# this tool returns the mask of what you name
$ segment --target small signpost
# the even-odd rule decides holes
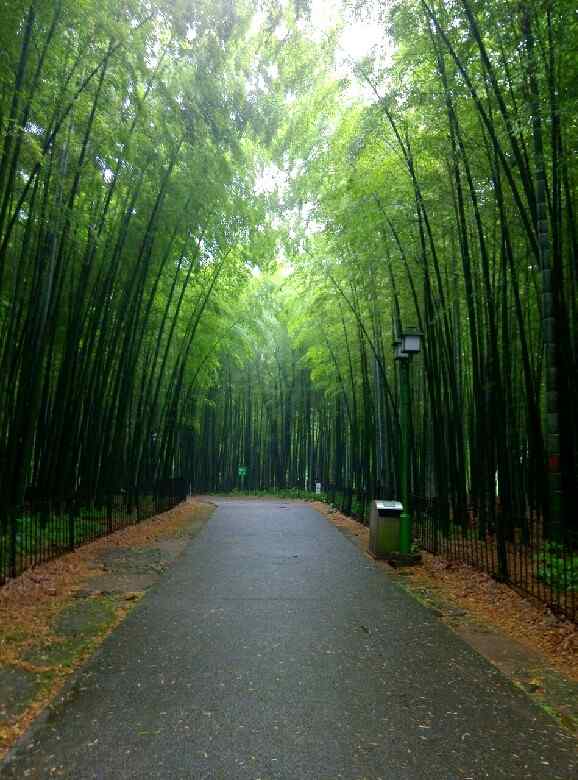
[[[315,493],[317,494],[321,494],[322,490],[322,483],[320,482],[316,482],[315,485]]]
[[[241,485],[241,489],[245,488],[244,487],[244,484],[245,478],[247,474],[247,467],[245,466],[239,466],[238,469],[238,475],[240,478]]]

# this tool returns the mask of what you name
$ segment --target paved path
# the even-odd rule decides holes
[[[400,590],[329,523],[305,505],[265,502],[223,501],[206,528],[78,676],[67,697],[38,722],[1,772],[1,777],[138,778],[178,778],[244,780],[356,780],[522,778],[577,778],[573,741],[560,735],[554,723],[426,609]]]

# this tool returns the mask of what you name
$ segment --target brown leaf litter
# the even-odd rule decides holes
[[[8,714],[0,708],[0,758],[43,708],[56,696],[71,673],[86,660],[138,602],[143,592],[127,590],[110,594],[85,589],[103,570],[102,559],[115,550],[137,551],[183,539],[170,557],[174,558],[185,545],[191,524],[205,522],[213,507],[193,498],[166,512],[101,538],[59,558],[27,571],[0,589],[0,669],[9,685],[16,683],[14,712]],[[81,600],[90,614],[91,604],[99,605],[104,614],[79,641],[63,638],[55,626],[56,621],[69,610],[73,610]],[[19,687],[23,688],[31,699],[18,702]],[[42,662],[42,650],[53,656],[48,662]],[[35,685],[27,684],[27,674]],[[57,654],[62,647],[62,658]]]

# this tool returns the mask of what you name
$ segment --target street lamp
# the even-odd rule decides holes
[[[403,508],[400,518],[400,555],[410,555],[412,539],[412,518],[410,509],[409,488],[410,456],[409,426],[410,418],[410,409],[409,370],[412,356],[421,352],[421,341],[423,334],[415,329],[407,328],[393,341],[395,359],[398,363],[400,382],[400,429],[401,433],[400,450],[400,496]]]
[[[421,350],[421,340],[423,334],[415,329],[408,329],[401,333],[401,347],[403,352],[409,355],[418,354]]]

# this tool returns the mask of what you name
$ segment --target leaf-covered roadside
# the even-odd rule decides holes
[[[542,706],[553,714],[566,729],[578,735],[578,707],[575,702],[578,691],[578,629],[572,622],[556,617],[542,605],[518,593],[508,586],[497,582],[484,573],[458,562],[451,562],[424,552],[421,565],[410,569],[394,569],[382,560],[374,562],[416,598],[432,609],[467,642],[487,657]],[[370,529],[324,503],[317,502],[312,505],[358,546],[367,555]],[[514,654],[518,645],[525,650],[509,664],[510,645]],[[477,642],[476,631],[486,635],[482,644]],[[560,689],[568,689],[567,700],[562,700]]]
[[[124,566],[124,576],[114,578],[111,590],[99,590],[109,568],[108,560],[121,557],[121,574],[123,554],[147,558],[146,552],[161,551],[148,567],[147,584],[152,584],[207,520],[212,510],[212,505],[192,500],[138,525],[132,526],[22,575],[0,591],[0,702],[0,758],[46,705],[55,697],[74,670],[86,660],[138,602],[144,591],[131,589],[141,581],[133,575],[130,564]]]

